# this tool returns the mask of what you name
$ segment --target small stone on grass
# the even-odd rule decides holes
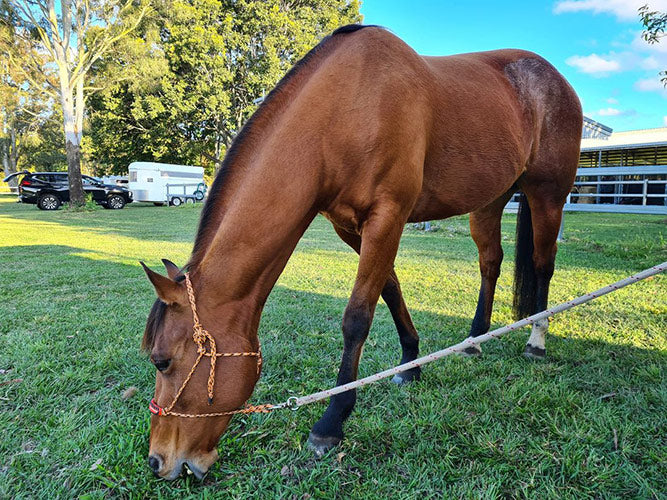
[[[138,389],[136,387],[132,386],[131,386],[124,391],[121,397],[123,401],[126,401],[131,398],[136,394]]]

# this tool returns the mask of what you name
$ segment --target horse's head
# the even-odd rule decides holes
[[[253,349],[249,341],[228,331],[220,331],[229,322],[204,307],[194,310],[189,299],[185,275],[171,262],[163,260],[169,277],[158,274],[142,264],[158,296],[149,314],[142,346],[157,369],[155,395],[151,405],[151,417],[149,465],[156,475],[171,480],[179,476],[184,463],[200,479],[218,458],[217,443],[228,425],[232,415],[202,417],[206,414],[222,413],[242,407],[250,396],[259,375],[259,356],[253,356]],[[244,353],[250,356],[216,356],[214,376],[211,376],[211,353],[214,342],[217,353]],[[194,326],[197,313],[202,324],[208,329],[197,338]],[[201,351],[205,352],[196,366]]]

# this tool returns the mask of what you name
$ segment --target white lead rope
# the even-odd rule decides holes
[[[415,360],[355,381],[326,390],[300,397],[290,397],[286,402],[275,405],[271,409],[287,408],[296,409],[301,406],[319,401],[344,392],[369,385],[378,381],[426,364],[464,350],[469,347],[478,345],[491,339],[499,337],[508,332],[517,330],[521,328],[607,294],[667,270],[667,261],[638,273],[592,292],[523,319],[510,325],[492,331],[476,337],[470,337],[455,345],[419,358]]]

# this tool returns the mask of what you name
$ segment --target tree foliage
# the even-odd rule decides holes
[[[3,21],[12,35],[0,40],[8,67],[34,88],[49,92],[62,111],[63,126],[67,159],[70,199],[70,204],[81,205],[85,203],[81,174],[81,147],[86,100],[90,90],[86,87],[88,75],[93,65],[110,51],[116,43],[130,33],[138,24],[146,11],[147,6],[140,6],[138,11],[134,0],[60,0],[56,6],[56,0],[7,0],[7,7]],[[20,50],[24,47],[35,48],[34,50]]]
[[[91,99],[90,141],[85,146],[102,171],[122,173],[131,161],[145,160],[204,165],[212,173],[236,133],[257,105],[253,101],[269,91],[289,68],[325,35],[341,25],[360,21],[358,1],[331,0],[165,0],[153,5],[152,13],[144,19],[134,36],[124,40],[117,50],[96,67],[93,82],[105,89]],[[109,86],[104,81],[117,73],[124,75]]]
[[[656,11],[651,11],[648,5],[645,5],[639,8],[639,14],[641,21],[645,28],[642,34],[642,38],[650,44],[659,43],[661,39],[665,37],[667,28],[667,13]],[[661,81],[667,88],[667,71],[663,71],[660,73],[662,76]]]
[[[268,92],[289,68],[325,35],[342,25],[360,21],[358,0],[85,0],[0,0],[0,156],[10,169],[23,168],[43,170],[63,169],[77,163],[80,156],[94,173],[125,173],[131,161],[149,160],[206,166],[210,175],[220,163],[235,134],[257,106],[256,100]]]
[[[26,40],[16,35],[15,12],[11,5],[4,1],[0,1],[0,50],[2,56],[0,60],[0,154],[5,175],[16,172],[29,153],[40,141],[40,133],[53,114],[51,101],[45,90],[45,81],[41,74],[26,68],[18,68],[10,62],[10,57],[16,55],[24,59],[33,59],[37,60],[41,57],[38,46],[30,40]]]

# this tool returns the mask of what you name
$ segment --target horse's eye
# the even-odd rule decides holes
[[[169,367],[171,363],[171,359],[152,359],[152,361],[154,365],[160,372],[165,371]]]

